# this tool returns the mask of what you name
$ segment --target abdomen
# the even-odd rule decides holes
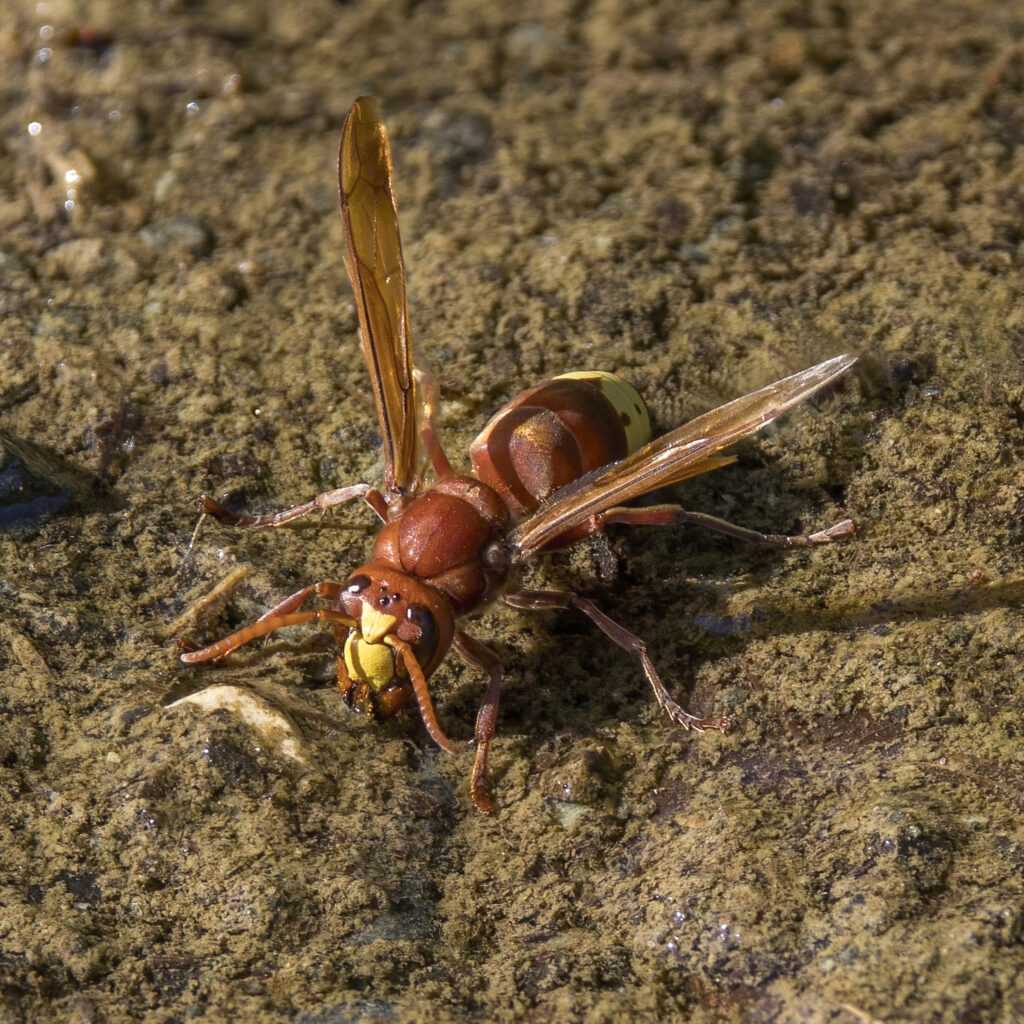
[[[522,393],[499,410],[471,445],[470,452],[475,475],[500,495],[517,519],[533,511],[555,491],[591,471],[623,457],[647,443],[651,435],[649,415],[645,403],[633,387],[619,376],[597,370],[562,375]]]

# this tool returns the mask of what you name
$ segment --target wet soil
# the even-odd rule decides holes
[[[11,2],[0,34],[3,132],[0,148],[0,702],[0,1019],[7,1021],[837,1021],[1008,1021],[1024,1017],[1024,755],[1020,746],[1024,356],[1024,7],[1018,3],[526,3],[515,16],[491,3]],[[312,580],[341,578],[364,559],[374,528],[368,508],[345,508],[326,523],[247,533],[208,523],[192,546],[195,496],[206,491],[263,510],[380,473],[379,440],[343,267],[334,167],[339,126],[354,96],[378,95],[392,132],[418,359],[438,373],[446,398],[442,432],[454,457],[501,402],[547,375],[594,366],[621,372],[646,395],[661,429],[841,351],[862,357],[841,385],[738,448],[738,463],[679,488],[680,501],[747,526],[790,532],[856,519],[853,542],[783,554],[688,530],[619,530],[530,570],[534,584],[576,588],[644,638],[673,692],[703,713],[735,716],[731,734],[688,735],[664,721],[636,664],[575,617],[490,611],[473,630],[500,652],[508,674],[492,761],[496,813],[476,815],[466,792],[473,749],[445,756],[411,713],[379,726],[347,710],[335,686],[329,637],[299,629],[214,666],[182,666],[179,643],[217,639]],[[451,657],[431,683],[443,727],[468,742],[484,681]],[[231,684],[195,702],[169,702],[211,684]]]

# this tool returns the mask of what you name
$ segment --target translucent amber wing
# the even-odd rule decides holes
[[[710,411],[642,447],[630,456],[597,470],[556,492],[535,514],[523,521],[509,537],[512,558],[522,562],[542,551],[559,536],[597,514],[622,505],[649,492],[680,481],[723,464],[724,459],[715,455],[723,448],[751,434],[831,383],[855,362],[855,357],[843,355],[816,365]]]
[[[339,150],[339,182],[342,218],[347,241],[346,267],[353,286],[363,353],[368,367],[384,445],[384,493],[390,498],[412,487],[416,473],[417,425],[415,387],[413,377],[405,278],[388,135],[375,100],[363,96],[354,102],[343,127]]]

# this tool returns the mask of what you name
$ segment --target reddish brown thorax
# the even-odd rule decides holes
[[[504,582],[506,571],[503,567],[486,563],[482,556],[487,548],[502,537],[509,523],[509,511],[493,489],[470,476],[452,476],[440,481],[404,508],[400,516],[385,525],[375,541],[374,558],[415,577],[444,594],[457,617],[493,600]]]

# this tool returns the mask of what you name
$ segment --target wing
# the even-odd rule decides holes
[[[556,492],[538,511],[518,525],[508,538],[513,561],[524,561],[537,554],[565,532],[585,522],[588,518],[660,488],[722,465],[732,459],[715,455],[723,448],[751,434],[831,383],[853,364],[857,357],[842,355],[816,365],[710,411],[656,439],[625,458],[593,472]]]
[[[354,102],[343,127],[339,150],[339,179],[341,214],[347,241],[346,267],[353,287],[363,353],[368,367],[384,445],[384,492],[389,499],[412,487],[416,473],[417,425],[415,385],[413,378],[405,278],[388,135],[375,100],[363,96]]]

